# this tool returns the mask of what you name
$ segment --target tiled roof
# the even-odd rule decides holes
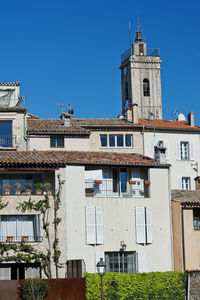
[[[0,83],[0,86],[19,86],[20,84],[20,82],[18,81],[14,82],[10,82]]]
[[[200,127],[195,125],[196,126],[192,127],[185,121],[171,120],[160,120],[162,119],[151,120],[139,119],[139,124],[141,125],[145,125],[145,127],[148,127],[153,128],[154,126],[157,128],[164,128],[186,130],[200,130]]]
[[[44,133],[42,134],[55,133],[70,134],[74,134],[89,135],[89,131],[85,129],[72,124],[72,126],[64,126],[61,119],[27,119],[27,130],[29,134],[37,134]]]
[[[21,105],[17,105],[15,106],[9,106],[11,107],[7,106],[0,106],[0,112],[13,112],[22,113],[28,110],[26,109],[28,108],[26,108]]]
[[[128,166],[135,165],[133,166],[162,167],[169,167],[169,165],[162,165],[150,158],[137,154],[129,154],[98,152],[89,152],[67,151],[0,151],[0,168],[5,167],[9,168],[20,167],[62,167],[68,164],[73,164],[84,165],[88,164],[93,165],[119,165]]]
[[[134,124],[131,122],[129,122],[124,119],[115,118],[103,119],[93,118],[95,119],[74,119],[73,122],[80,126],[90,126],[88,127],[99,126],[117,126],[138,127],[138,124]]]
[[[179,202],[183,205],[189,205],[196,204],[200,205],[200,191],[198,190],[189,191],[187,190],[172,190],[172,200],[178,202]]]

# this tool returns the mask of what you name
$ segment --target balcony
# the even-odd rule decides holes
[[[0,242],[9,243],[16,243],[23,242],[27,243],[26,242],[30,243],[35,242],[42,242],[42,236],[0,236]]]
[[[124,181],[109,179],[105,179],[101,180],[90,180],[92,181],[86,180],[85,183],[85,193],[86,197],[123,197],[127,198],[132,197],[130,198],[137,197],[149,197],[149,188],[150,182],[142,179],[131,181],[124,182]]]
[[[148,50],[147,48],[147,54],[144,56],[159,57],[160,57],[159,50],[158,48],[153,49],[149,48]],[[121,56],[121,62],[125,61],[127,59],[132,55],[134,55],[133,50],[134,49],[130,48],[124,52]]]
[[[0,148],[15,148],[15,149],[19,147],[19,146],[24,144],[24,140],[23,138],[16,135],[0,135]]]

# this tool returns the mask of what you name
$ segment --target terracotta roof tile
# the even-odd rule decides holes
[[[175,201],[179,202],[183,205],[190,204],[196,204],[200,205],[200,191],[198,190],[189,191],[187,190],[172,190],[172,200]]]
[[[102,119],[95,118],[91,119],[74,119],[73,122],[80,126],[100,126],[117,126],[138,127],[138,124],[134,124],[131,122],[126,121],[125,119],[114,118]]]
[[[158,167],[169,167],[169,165],[162,165],[150,158],[139,154],[123,154],[117,153],[95,152],[89,152],[67,151],[0,151],[0,168],[4,167],[62,167],[68,164],[74,164],[83,165],[88,164],[92,165],[96,164],[101,165],[118,165],[129,166],[133,165],[137,166]]]
[[[89,131],[85,129],[72,124],[72,126],[64,126],[62,123],[61,119],[27,119],[27,130],[29,134],[33,134],[46,133],[46,134],[51,133],[73,134],[79,134],[88,135],[89,133]]]
[[[6,83],[1,82],[0,85],[1,86],[19,86],[20,84],[20,82],[18,81],[14,82],[4,82]]]
[[[195,125],[196,126],[192,127],[185,121],[171,120],[160,120],[162,119],[151,120],[139,119],[139,123],[140,125],[144,125],[147,127],[152,127],[161,128],[178,129],[196,130],[200,130],[200,127]]]

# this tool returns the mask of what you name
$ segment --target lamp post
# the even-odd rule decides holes
[[[101,300],[104,300],[103,289],[103,276],[105,275],[106,271],[106,264],[103,260],[103,258],[100,258],[100,260],[97,264],[97,269],[99,276],[100,274],[101,280]]]

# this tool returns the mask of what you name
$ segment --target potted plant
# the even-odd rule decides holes
[[[21,184],[18,182],[17,182],[14,184],[15,188],[15,192],[14,190],[15,195],[20,195],[21,191]]]
[[[26,187],[25,194],[27,195],[31,195],[32,189],[31,191],[32,184],[30,182],[26,182],[28,183],[25,183],[25,189]]]
[[[13,242],[13,236],[7,236],[7,242]]]
[[[136,181],[135,180],[131,180],[130,179],[129,184],[136,184]]]
[[[145,185],[150,185],[152,183],[150,181],[146,180],[144,182]]]
[[[46,192],[47,195],[52,195],[52,184],[48,182],[44,184],[44,188]]]
[[[35,194],[37,195],[41,195],[42,193],[43,184],[39,182],[35,184]]]
[[[22,236],[22,241],[24,242],[28,242],[29,238],[28,236]]]
[[[9,184],[5,184],[3,185],[4,191],[4,195],[10,195],[10,189],[11,185]]]
[[[102,182],[102,180],[94,180],[94,183],[97,184],[101,184]]]

